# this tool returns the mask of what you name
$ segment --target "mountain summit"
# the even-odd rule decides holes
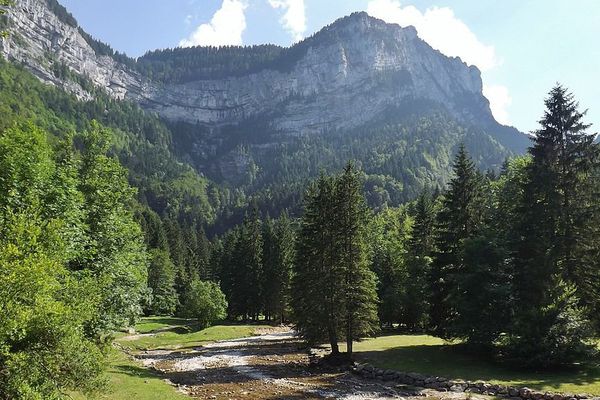
[[[273,165],[272,158],[281,158],[299,168],[300,148],[309,144],[330,149],[314,159],[316,163],[301,175],[314,174],[321,167],[335,167],[346,158],[367,157],[361,162],[367,171],[419,183],[403,184],[401,200],[411,198],[419,186],[443,184],[447,179],[450,155],[463,141],[482,168],[497,168],[508,155],[523,152],[528,144],[526,135],[496,122],[483,95],[480,71],[457,58],[447,57],[419,38],[414,27],[400,27],[359,12],[340,19],[299,43],[287,48],[271,45],[214,48],[210,47],[181,48],[153,51],[135,60],[115,52],[107,45],[92,38],[56,0],[18,0],[8,15],[11,37],[0,42],[0,53],[9,59],[22,64],[43,81],[57,85],[85,100],[93,97],[94,87],[99,87],[114,98],[133,101],[149,112],[155,112],[174,126],[173,146],[179,157],[218,181],[272,185],[276,179],[271,168],[281,168],[281,164]],[[365,143],[367,137],[379,137],[376,143]],[[401,176],[416,165],[416,170],[406,176]]]

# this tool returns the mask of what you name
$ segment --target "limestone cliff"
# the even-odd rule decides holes
[[[492,117],[488,102],[482,94],[482,84],[479,70],[462,62],[459,58],[450,58],[433,49],[418,37],[414,28],[387,24],[364,13],[356,13],[337,21],[300,44],[291,68],[284,71],[268,68],[241,76],[176,84],[153,82],[110,57],[96,54],[76,24],[58,16],[48,5],[48,0],[17,0],[9,15],[11,36],[0,43],[0,51],[5,57],[23,64],[42,80],[63,87],[84,99],[90,95],[72,80],[56,78],[52,65],[58,63],[87,78],[116,98],[134,100],[147,110],[156,112],[167,119],[214,125],[235,124],[253,116],[270,115],[272,129],[294,135],[361,126],[376,117],[390,106],[400,105],[415,100],[432,101],[442,106],[457,119],[490,131],[499,130],[500,136],[520,135],[516,130],[507,133]]]

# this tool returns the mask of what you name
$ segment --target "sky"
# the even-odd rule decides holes
[[[600,132],[600,0],[361,0],[59,0],[76,18],[86,31],[119,51],[135,58],[153,49],[200,45],[248,45],[268,43],[289,46],[336,20],[355,11],[367,11],[370,15],[401,26],[414,25],[421,38],[446,55],[459,57],[468,64],[477,66],[482,72],[485,96],[490,100],[492,111],[498,121],[526,132],[535,131],[544,109],[543,101],[550,89],[558,82],[569,88],[579,102],[582,110],[589,109],[586,120],[593,125],[590,132]]]

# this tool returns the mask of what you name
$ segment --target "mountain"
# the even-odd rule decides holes
[[[528,144],[526,135],[496,122],[482,93],[481,75],[476,67],[467,65],[458,58],[446,57],[418,37],[415,29],[386,23],[361,12],[340,19],[300,43],[288,48],[271,45],[244,47],[170,49],[151,52],[135,60],[117,52],[88,35],[56,0],[17,0],[2,25],[10,27],[11,35],[0,43],[0,52],[6,58],[23,65],[41,80],[75,94],[82,102],[93,98],[98,87],[115,99],[134,102],[147,111],[160,115],[171,131],[169,151],[219,184],[285,207],[296,202],[304,182],[322,169],[336,169],[348,159],[356,159],[364,170],[374,205],[411,200],[423,187],[444,185],[449,176],[450,159],[459,144],[464,142],[481,168],[497,169],[506,157],[523,152]]]

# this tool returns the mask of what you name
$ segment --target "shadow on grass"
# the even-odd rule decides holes
[[[536,371],[502,363],[488,356],[477,354],[462,345],[454,344],[446,345],[422,345],[404,346],[382,350],[369,350],[356,353],[359,359],[370,362],[379,367],[406,372],[415,372],[428,375],[442,376],[454,379],[496,381],[505,382],[538,388],[548,387],[556,389],[567,384],[579,386],[590,385],[600,385],[600,367],[596,364],[590,364],[558,369]],[[587,388],[582,387],[582,392]]]

